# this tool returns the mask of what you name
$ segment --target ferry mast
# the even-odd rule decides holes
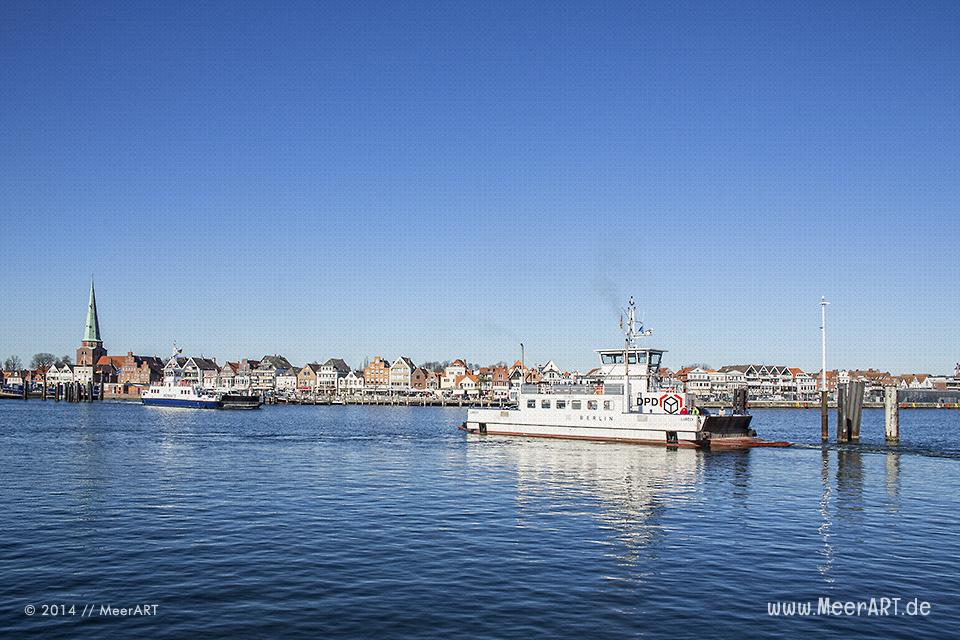
[[[629,371],[629,354],[635,345],[635,339],[638,337],[647,337],[653,334],[651,329],[644,330],[642,322],[638,331],[636,325],[635,313],[636,309],[634,297],[630,296],[626,313],[628,319],[625,327],[621,317],[621,328],[625,335],[624,358],[624,380],[623,389],[625,414],[631,410],[630,402]]]

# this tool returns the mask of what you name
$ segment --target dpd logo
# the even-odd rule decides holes
[[[660,404],[666,413],[674,414],[681,410],[683,406],[683,397],[677,394],[665,394],[660,397]]]

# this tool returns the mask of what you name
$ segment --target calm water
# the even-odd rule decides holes
[[[87,405],[3,401],[0,412],[0,635],[15,637],[305,637],[613,638],[638,636],[688,638],[798,635],[927,638],[955,636],[960,628],[960,447],[960,412],[915,410],[902,412],[903,445],[895,452],[882,447],[882,412],[864,412],[864,446],[820,449],[819,420],[815,411],[756,411],[755,425],[762,435],[809,443],[798,448],[719,453],[572,442],[468,437],[455,429],[465,414],[457,409],[369,407],[272,407],[249,413],[166,410],[114,403]],[[815,600],[822,595],[848,601],[887,596],[930,601],[934,608],[927,618],[774,618],[767,615],[767,601]],[[79,618],[84,604],[131,606],[139,603],[159,604],[153,618]],[[56,603],[77,605],[76,616],[42,617],[39,607]],[[26,605],[38,606],[36,616],[24,615]]]

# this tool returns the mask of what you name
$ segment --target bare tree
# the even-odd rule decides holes
[[[52,353],[41,352],[34,355],[31,361],[30,367],[31,369],[45,372],[56,362],[56,358]]]
[[[72,357],[69,355],[65,355],[58,358],[55,362],[55,366],[61,367],[64,365],[72,365]]]
[[[17,355],[13,355],[4,360],[4,370],[9,371],[20,371],[23,367],[22,361]]]

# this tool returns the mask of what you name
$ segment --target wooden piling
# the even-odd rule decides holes
[[[848,430],[849,440],[853,442],[859,442],[860,438],[860,430],[865,389],[864,381],[850,382],[847,399],[849,408],[848,415],[849,425]]]
[[[821,414],[821,434],[822,442],[828,442],[829,438],[828,401],[828,392],[824,390],[820,392]]]
[[[844,384],[837,384],[837,410],[836,439],[837,443],[844,443],[848,441],[846,410],[846,396],[847,386]]]
[[[884,388],[885,422],[885,437],[887,442],[892,443],[899,442],[899,407],[897,395],[897,387],[889,386]]]

